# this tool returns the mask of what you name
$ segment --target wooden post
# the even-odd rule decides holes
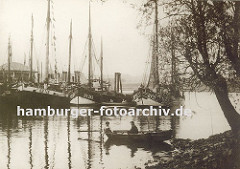
[[[121,77],[121,73],[117,72],[115,73],[114,88],[115,93],[122,93],[122,86]]]

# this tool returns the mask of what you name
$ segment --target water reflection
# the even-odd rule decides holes
[[[92,156],[92,139],[91,124],[91,117],[87,117],[87,121],[88,131],[88,157],[87,164],[87,168],[90,169],[92,165],[91,166]]]
[[[68,115],[67,122],[67,133],[68,147],[68,168],[71,169],[72,168],[71,163],[71,155],[72,157],[71,151],[71,147],[70,132],[70,115]]]
[[[11,123],[10,119],[7,119],[8,124],[7,127],[7,145],[8,149],[7,156],[8,160],[7,164],[7,168],[10,169],[11,159],[11,133],[10,129]]]
[[[15,108],[1,106],[0,119],[0,168],[9,168],[13,169],[24,168],[70,168],[86,168],[90,169],[101,168],[111,169],[116,168],[130,168],[139,167],[143,168],[145,163],[149,160],[153,160],[153,156],[158,153],[166,154],[171,150],[171,146],[167,143],[147,143],[141,142],[132,144],[128,142],[110,142],[104,133],[105,122],[109,120],[112,130],[126,130],[130,129],[130,121],[134,121],[140,131],[157,130],[164,130],[173,129],[174,133],[174,137],[189,138],[205,137],[220,131],[221,132],[228,129],[224,117],[217,116],[221,114],[215,102],[206,103],[206,99],[214,99],[214,96],[200,93],[197,98],[197,104],[194,102],[193,95],[187,96],[184,105],[197,113],[192,117],[187,118],[169,117],[146,117],[142,116],[136,117],[103,117],[97,116],[72,118],[71,116],[63,117],[37,117],[33,118],[21,117],[17,117]],[[217,122],[215,122],[211,125],[207,123],[209,120],[209,111],[211,111],[211,115],[217,118]],[[216,130],[219,123],[224,124],[221,130]],[[212,132],[207,132],[211,130],[210,126],[214,127]],[[205,132],[201,133],[202,129]]]
[[[30,169],[34,168],[33,167],[33,159],[32,155],[33,157],[32,152],[32,125],[30,122],[29,127],[29,155],[30,159],[29,157]]]
[[[48,117],[45,117],[44,120],[44,145],[45,159],[45,167],[43,168],[48,169],[49,167],[49,162],[48,147]]]
[[[1,113],[0,123],[1,125],[1,135],[7,139],[6,145],[2,140],[0,144],[7,147],[7,151],[2,152],[6,155],[7,161],[5,164],[4,160],[0,162],[0,168],[6,168],[3,166],[7,164],[7,168],[14,168],[17,163],[19,168],[70,168],[78,168],[78,165],[88,169],[95,168],[113,168],[106,166],[111,166],[111,160],[109,159],[116,157],[116,150],[120,149],[120,154],[130,159],[145,159],[147,154],[148,159],[152,159],[151,155],[160,151],[169,151],[170,149],[168,144],[163,145],[142,143],[134,144],[129,144],[125,142],[117,143],[109,142],[104,134],[104,125],[106,121],[110,121],[113,129],[130,129],[130,120],[135,120],[137,125],[141,131],[152,130],[159,130],[159,128],[171,129],[170,122],[170,118],[154,117],[149,118],[143,117],[131,117],[133,118],[124,117],[120,118],[95,116],[85,118],[81,117],[74,119],[70,116],[64,117],[42,117],[31,118],[27,117],[17,118],[13,110],[5,109],[4,113]],[[21,151],[26,148],[28,156],[21,155]],[[80,146],[80,151],[73,151],[72,147]],[[124,152],[127,148],[131,153]],[[64,144],[64,139],[66,142],[66,150]],[[141,156],[136,154],[141,151]],[[57,133],[60,137],[55,137]],[[84,157],[76,159],[76,155],[78,157]],[[13,151],[12,144],[15,146]],[[14,166],[10,165],[14,162]],[[87,131],[85,132],[78,132],[80,131]],[[132,165],[138,165],[136,160],[136,164]],[[122,166],[124,169],[126,166]]]
[[[157,142],[135,142],[135,143],[127,141],[117,141],[107,140],[105,144],[104,143],[104,148],[108,151],[107,155],[111,155],[109,153],[111,146],[125,146],[131,150],[131,157],[134,157],[136,152],[139,150],[137,149],[142,149],[142,150],[151,152],[152,154],[153,155],[159,152],[166,152],[172,150],[171,147],[171,145],[165,142],[155,143]]]

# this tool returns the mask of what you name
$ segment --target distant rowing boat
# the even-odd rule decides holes
[[[158,141],[160,142],[171,139],[172,137],[172,130],[161,131],[151,132],[140,132],[137,134],[130,134],[125,130],[117,130],[119,131],[114,131],[111,133],[106,133],[107,137],[111,140],[122,141],[131,141],[135,142],[148,141]]]

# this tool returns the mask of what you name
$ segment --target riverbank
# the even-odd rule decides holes
[[[174,150],[165,155],[164,157],[162,153],[154,156],[154,160],[146,163],[145,166],[146,169],[160,169],[158,168],[167,169],[225,169],[240,169],[240,159],[239,161],[240,153],[240,147],[239,142],[240,144],[239,138],[234,137],[231,131],[228,131],[221,134],[208,137],[210,138],[192,141],[188,139],[176,139],[172,142]]]

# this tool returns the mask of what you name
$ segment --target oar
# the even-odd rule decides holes
[[[78,130],[78,132],[100,132],[100,130]]]
[[[90,139],[86,139],[78,138],[78,140],[84,141],[88,141],[92,142],[101,143],[101,141],[94,140]]]
[[[99,130],[78,130],[78,132],[102,132]],[[139,133],[143,133],[141,132],[145,133],[154,132],[152,133],[156,132],[157,133],[162,131],[139,131]],[[130,130],[115,130],[112,132],[123,132],[121,133],[126,132],[127,132]]]

